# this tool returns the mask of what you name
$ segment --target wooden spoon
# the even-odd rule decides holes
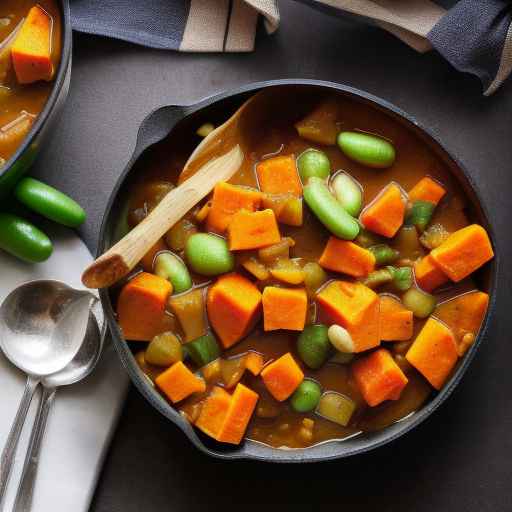
[[[216,183],[229,180],[240,168],[244,160],[245,139],[241,132],[244,125],[242,115],[255,99],[261,97],[261,92],[248,99],[233,115],[230,119],[210,133],[198,146],[188,159],[180,176],[180,185],[169,192],[148,216],[111,248],[92,263],[82,274],[82,283],[89,288],[101,288],[110,286],[129,273],[156,242],[194,206],[212,190]]]

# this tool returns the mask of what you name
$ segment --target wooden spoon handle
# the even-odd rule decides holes
[[[82,275],[82,283],[89,288],[103,288],[111,285],[123,277],[134,268],[149,249],[178,221],[194,206],[209,193],[218,182],[229,180],[242,164],[244,156],[238,144],[237,145],[227,153],[206,163],[201,169],[182,184],[168,193],[151,213],[139,224],[118,242],[88,267]]]

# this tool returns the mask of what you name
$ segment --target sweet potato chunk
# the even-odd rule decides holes
[[[166,280],[150,273],[142,272],[129,281],[122,289],[117,302],[117,309],[118,321],[124,336],[127,340],[151,341],[154,336],[162,332],[162,327],[164,320],[167,299],[172,290],[172,285]]]
[[[290,353],[288,352],[275,361],[264,367],[261,373],[262,378],[265,385],[274,398],[280,402],[285,400],[290,396],[304,379],[304,374]]]
[[[408,380],[387,349],[381,348],[356,361],[352,366],[352,374],[357,385],[366,402],[371,406],[376,406],[386,400],[398,400],[404,387],[408,384]]]
[[[352,338],[355,352],[361,352],[380,345],[380,301],[378,296],[374,291],[360,283],[354,283],[342,281],[332,281],[320,291],[317,295],[321,315],[327,323],[337,324],[348,330]]]
[[[338,239],[338,238],[331,236],[319,260],[319,264],[323,267],[330,270],[342,273],[355,277],[365,277],[375,269],[375,258],[372,252],[352,242]]]
[[[414,271],[417,284],[424,290],[429,293],[433,290],[446,283],[449,279],[443,271],[439,268],[430,254],[429,254],[414,264]]]
[[[386,237],[390,238],[394,237],[402,225],[404,220],[405,208],[405,202],[400,188],[396,183],[391,183],[364,209],[361,215],[361,221],[366,229]]]
[[[219,233],[224,233],[228,226],[234,214],[243,209],[252,212],[256,211],[260,206],[262,198],[262,193],[257,190],[245,187],[233,185],[225,182],[221,182],[216,185],[214,189],[213,196],[207,219],[207,225],[209,230]]]
[[[413,334],[413,313],[402,305],[401,301],[396,297],[383,293],[380,297],[380,337],[382,341],[402,341],[409,340]]]
[[[223,421],[217,436],[217,441],[233,444],[239,444],[243,437],[254,410],[259,397],[257,393],[242,384],[238,383],[232,396],[229,408]]]
[[[472,291],[459,296],[444,302],[438,305],[433,315],[442,321],[451,328],[456,338],[461,339],[465,334],[470,333],[476,336],[479,331],[487,310],[489,299],[489,294],[479,291]]]
[[[209,321],[219,338],[224,348],[228,348],[241,339],[252,327],[258,319],[261,312],[261,294],[254,284],[246,278],[236,273],[232,273],[219,277],[215,284],[209,288],[207,299],[207,309]]]
[[[412,202],[417,201],[426,201],[437,205],[442,198],[446,193],[445,188],[438,182],[428,176],[426,176],[419,181],[408,193],[409,200]]]
[[[27,84],[41,80],[49,81],[52,80],[54,71],[51,56],[51,51],[52,19],[48,13],[38,5],[34,5],[30,10],[12,46],[11,51],[12,61],[18,82],[22,84]]]
[[[212,390],[202,405],[200,413],[194,425],[211,437],[216,439],[225,420],[231,401],[231,396],[225,389],[215,385]]]
[[[460,281],[469,275],[495,256],[487,233],[483,227],[477,224],[473,224],[465,227],[451,234],[448,239],[430,253],[435,263],[452,281],[456,282]]]
[[[160,390],[174,403],[178,402],[197,392],[204,392],[206,388],[205,382],[200,378],[195,375],[179,360],[168,369],[162,373],[155,379],[155,383]]]
[[[430,317],[416,338],[406,355],[406,359],[430,382],[432,386],[438,390],[442,387],[451,372],[457,361],[458,357],[457,347],[453,333],[445,324],[434,318]]]
[[[246,250],[262,248],[279,242],[281,238],[274,212],[270,208],[262,211],[250,212],[246,210],[242,210],[234,214],[228,227],[229,250]]]
[[[260,187],[263,192],[271,194],[291,194],[296,197],[302,197],[302,185],[297,171],[295,157],[292,155],[278,156],[264,160],[258,163],[256,167],[256,171]]]
[[[283,329],[302,331],[304,327],[305,323],[308,303],[306,291],[302,288],[284,288],[268,286],[264,289],[262,297],[264,322],[264,330],[269,331]]]

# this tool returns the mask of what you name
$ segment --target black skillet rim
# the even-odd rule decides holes
[[[59,0],[59,4],[62,18],[62,46],[61,57],[57,74],[51,93],[47,99],[43,109],[38,115],[34,124],[28,134],[19,146],[14,154],[7,160],[5,164],[0,170],[0,179],[5,175],[7,175],[13,166],[29,147],[37,136],[41,131],[57,103],[62,89],[65,84],[67,74],[71,64],[72,46],[72,32],[70,14],[69,0]]]
[[[216,458],[227,460],[251,460],[286,463],[331,461],[366,452],[387,444],[414,428],[426,419],[447,399],[466,371],[487,332],[495,307],[500,252],[492,226],[489,221],[488,210],[480,195],[476,183],[463,164],[444,145],[433,131],[424,127],[411,116],[389,102],[366,92],[341,84],[325,81],[305,79],[283,79],[252,83],[224,92],[210,96],[196,103],[185,106],[168,106],[180,112],[180,120],[220,100],[270,87],[288,85],[299,85],[312,86],[340,92],[359,100],[367,101],[384,111],[388,111],[408,122],[433,142],[460,171],[476,198],[495,250],[495,257],[490,263],[490,299],[488,309],[477,339],[455,373],[445,385],[442,390],[421,409],[405,419],[373,434],[363,434],[361,445],[350,449],[341,449],[345,441],[329,441],[304,449],[276,449],[254,441],[245,441],[240,448],[232,451],[215,450],[205,445],[192,427],[152,386],[136,367],[133,356],[118,327],[107,289],[100,289],[100,296],[117,352],[132,381],[144,397],[162,414],[182,430],[193,444],[202,452]],[[136,148],[129,162],[119,177],[109,198],[105,211],[100,231],[97,256],[107,249],[105,239],[110,224],[109,219],[112,207],[128,173],[139,155]],[[150,118],[160,108],[147,115],[146,120]]]

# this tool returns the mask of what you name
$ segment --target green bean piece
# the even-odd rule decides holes
[[[399,291],[405,291],[412,287],[413,281],[413,273],[411,268],[406,266],[402,267],[394,267],[388,266],[387,268],[391,273],[393,278],[392,279],[393,286]]]
[[[360,228],[357,220],[348,213],[330,192],[325,182],[321,179],[316,177],[311,177],[303,191],[305,201],[318,219],[330,232],[339,238],[347,240],[352,240],[358,235]]]
[[[397,260],[400,256],[400,254],[397,250],[393,249],[388,245],[384,244],[379,244],[369,248],[370,252],[372,252],[375,258],[377,265],[388,265],[392,263]]]
[[[192,280],[186,266],[179,257],[170,252],[163,252],[158,254],[155,260],[154,269],[155,274],[170,281],[173,286],[173,293],[181,293],[191,288],[192,286]]]
[[[183,360],[183,355],[182,346],[179,340],[173,332],[164,332],[154,337],[148,346],[145,352],[145,360],[149,363],[159,366],[168,367],[177,362]]]
[[[353,178],[349,174],[342,172],[336,175],[332,181],[331,187],[337,200],[349,214],[355,217],[359,214],[362,208],[363,196],[363,190],[361,185]]]
[[[325,153],[317,149],[310,148],[303,152],[297,159],[297,166],[300,177],[303,183],[305,185],[312,176],[324,179],[328,178],[331,172],[331,165],[329,159]]]
[[[419,231],[423,232],[429,223],[430,223],[435,207],[433,203],[427,201],[423,201],[419,200],[414,202],[411,207],[406,216],[405,221],[406,225],[414,225]]]
[[[361,228],[359,233],[355,240],[356,243],[365,248],[370,248],[371,246],[378,245],[382,243],[382,238],[375,234],[363,228]]]
[[[190,268],[198,274],[209,276],[213,276],[228,272],[234,268],[235,262],[233,254],[230,252],[226,240],[216,235],[204,233],[197,233],[190,236],[186,242],[185,251],[186,260]]]
[[[75,228],[81,225],[86,220],[86,213],[80,205],[70,197],[58,190],[34,178],[26,177],[21,180],[14,189],[14,195],[18,200],[32,210],[49,219],[65,226]]]
[[[409,289],[402,297],[402,301],[405,307],[413,312],[414,316],[421,318],[427,318],[435,309],[437,302],[435,297],[415,287]]]
[[[327,360],[331,346],[327,334],[328,330],[327,326],[321,324],[307,325],[297,339],[297,350],[301,359],[309,368],[316,369],[320,368],[325,362]]]
[[[193,361],[198,367],[202,367],[219,357],[221,352],[217,341],[215,337],[211,332],[190,342],[185,345],[188,354]]]
[[[52,243],[46,234],[29,222],[17,216],[7,213],[0,213],[0,248],[18,258],[31,263],[43,262],[49,258],[53,251],[53,247]]]
[[[369,275],[364,278],[360,280],[361,283],[370,288],[374,289],[385,284],[389,283],[393,281],[393,272],[389,270],[390,266],[389,268],[380,269],[370,273]]]
[[[386,168],[392,166],[395,160],[395,150],[392,144],[386,140],[380,137],[371,134],[359,132],[341,132],[337,138],[337,143],[342,152],[349,158],[361,164],[374,168]]]
[[[310,412],[316,408],[320,399],[321,393],[320,385],[316,382],[310,379],[305,379],[297,388],[291,397],[290,402],[292,409],[297,412],[302,413]]]

